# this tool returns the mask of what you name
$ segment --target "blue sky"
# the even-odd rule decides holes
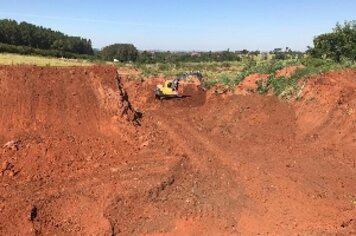
[[[0,18],[10,18],[19,21],[24,21],[58,30],[70,35],[76,35],[92,39],[93,47],[100,48],[112,43],[132,43],[141,50],[157,49],[164,50],[225,50],[229,48],[233,50],[245,49],[254,50],[271,50],[277,47],[289,47],[296,50],[305,50],[307,45],[311,45],[314,36],[331,30],[337,22],[356,19],[356,0],[350,0],[192,0],[139,0],[93,1],[63,0],[59,1],[51,0],[0,0]]]

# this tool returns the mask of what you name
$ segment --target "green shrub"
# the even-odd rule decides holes
[[[208,89],[212,88],[213,87],[219,83],[219,81],[214,79],[211,79],[204,82],[204,87]]]
[[[138,51],[134,45],[130,44],[115,44],[104,47],[101,51],[100,56],[103,60],[112,61],[115,59],[121,62],[127,62],[136,61],[138,57]]]
[[[260,80],[256,81],[257,86],[257,90],[259,94],[267,94],[269,91],[269,87],[266,85],[264,80]]]
[[[0,53],[14,53],[24,55],[35,55],[53,57],[58,57],[56,58],[62,57],[76,59],[82,59],[95,60],[98,58],[97,57],[89,55],[82,54],[78,54],[56,50],[50,49],[52,50],[47,50],[29,47],[27,46],[18,46],[0,43]]]
[[[286,91],[290,91],[291,94],[294,94],[294,92],[298,91],[299,87],[296,79],[290,79],[283,77],[276,77],[272,74],[271,76],[266,79],[268,80],[259,80],[256,82],[257,86],[257,91],[261,94],[266,94],[270,91],[272,90],[275,95],[279,96],[283,95]]]
[[[345,59],[356,61],[356,20],[352,21],[347,21],[343,24],[338,23],[334,29],[332,33],[326,33],[315,37],[313,43],[314,47],[309,49],[308,52],[312,57],[319,58],[327,58],[335,61],[340,62]]]
[[[162,71],[170,70],[171,66],[169,65],[171,64],[161,63],[159,65],[158,63],[158,68],[161,72]]]

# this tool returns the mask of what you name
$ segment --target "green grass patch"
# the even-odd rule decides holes
[[[234,61],[230,62],[189,62],[167,63],[145,64],[132,64],[131,66],[140,71],[141,71],[141,75],[137,75],[137,78],[148,77],[155,77],[161,75],[167,77],[174,77],[177,75],[192,71],[201,71],[206,79],[207,81],[212,80],[219,80],[227,75],[229,77],[234,76],[240,72],[244,68],[244,64],[242,62]]]
[[[231,75],[227,76],[226,74],[222,74],[222,76],[217,77],[214,81],[210,82],[211,85],[220,84],[222,84],[233,87],[237,85],[243,81],[249,75],[258,73],[261,74],[274,74],[276,71],[288,66],[296,65],[301,65],[301,62],[298,60],[271,60],[269,61],[264,61],[253,63],[251,63],[247,65],[238,73],[234,75]]]
[[[273,75],[271,75],[271,76],[266,79],[268,80],[258,80],[257,83],[257,91],[261,94],[266,94],[273,89],[273,93],[277,96],[286,98],[291,96],[296,93],[299,89],[299,86],[297,82],[297,79],[290,79],[282,77],[277,77]]]
[[[313,59],[309,58],[301,61],[301,64],[305,66],[304,68],[297,69],[293,75],[289,78],[281,77],[277,77],[273,74],[269,76],[267,80],[261,80],[257,81],[257,91],[261,94],[266,94],[272,90],[275,95],[284,98],[288,98],[295,97],[295,95],[299,93],[300,89],[301,89],[299,81],[307,79],[312,76],[332,71],[340,70],[348,68],[356,68],[356,63],[351,61],[345,61],[341,63],[337,63],[329,60]]]
[[[86,66],[94,64],[94,62],[88,60],[76,59],[63,59],[50,57],[36,56],[23,55],[15,54],[4,53],[0,53],[0,65],[20,65],[25,64],[29,65],[46,66]]]

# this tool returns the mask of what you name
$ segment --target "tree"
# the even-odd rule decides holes
[[[249,54],[250,55],[257,56],[261,54],[262,53],[258,50],[254,51],[250,51]]]
[[[312,56],[318,58],[326,58],[334,60],[339,62],[343,59],[356,60],[356,20],[352,21],[347,21],[343,24],[338,23],[331,33],[326,33],[315,37],[313,43],[314,47],[308,49],[308,53]]]
[[[100,51],[100,56],[102,59],[111,61],[115,59],[120,60],[118,61],[123,62],[136,61],[138,57],[138,51],[134,45],[130,44],[114,44],[103,48],[101,52]]]
[[[286,59],[286,56],[282,49],[283,48],[276,48],[270,53],[274,54],[274,58],[280,60],[282,60]]]
[[[54,31],[51,29],[38,26],[24,22],[18,23],[13,20],[0,20],[0,43],[7,44],[15,46],[25,46],[37,49],[52,50],[52,49],[61,51],[62,55],[67,52],[79,54],[84,54],[93,55],[93,51],[91,41],[83,38],[77,37],[69,36],[57,31]]]

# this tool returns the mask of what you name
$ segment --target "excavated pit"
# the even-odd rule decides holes
[[[284,102],[272,96],[263,96],[249,93],[245,96],[226,94],[208,96],[194,84],[182,84],[182,90],[190,96],[184,99],[158,101],[153,99],[153,81],[137,82],[122,80],[114,67],[106,66],[56,68],[28,66],[0,66],[0,235],[239,235],[294,235],[351,235],[355,233],[356,161],[355,112],[356,70],[329,73],[307,79],[298,101]]]

